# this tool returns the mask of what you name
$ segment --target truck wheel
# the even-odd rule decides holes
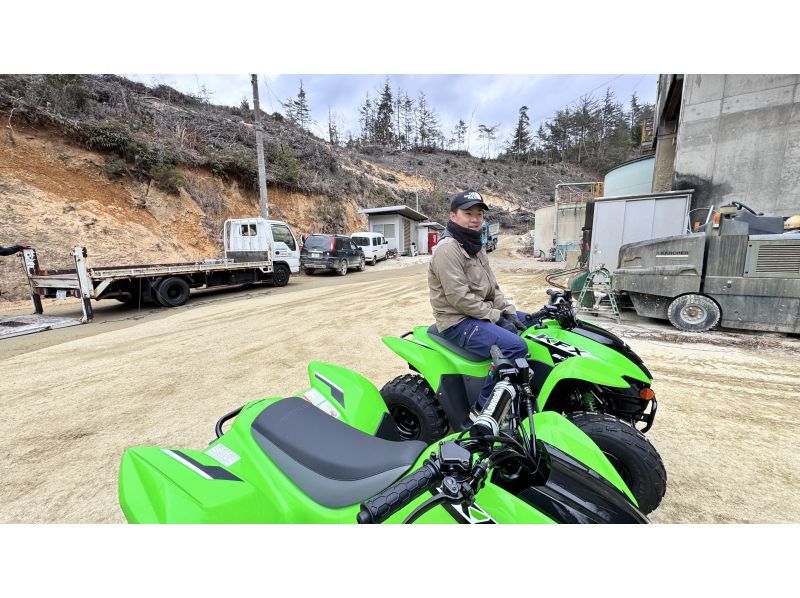
[[[314,268],[304,268],[304,272],[305,274],[310,276],[314,274],[315,270]]]
[[[419,375],[406,374],[398,377],[385,384],[380,392],[403,440],[420,440],[429,444],[443,437],[449,427],[449,423],[429,384]]]
[[[365,267],[365,258],[362,256],[360,259],[359,264],[357,267],[357,271],[362,272],[360,271],[364,271]]]
[[[190,293],[190,288],[188,284],[184,279],[177,277],[171,277],[162,281],[156,289],[154,294],[158,302],[165,307],[176,307],[184,304],[188,300]]]
[[[277,264],[274,269],[272,279],[273,285],[276,287],[281,287],[286,286],[289,280],[290,276],[290,270],[286,265],[282,264]]]
[[[709,330],[717,324],[721,314],[718,305],[711,299],[702,295],[694,294],[688,294],[676,298],[670,304],[667,311],[669,320],[677,329],[693,332],[703,332]]]
[[[343,276],[347,275],[348,268],[348,264],[346,259],[344,259],[340,262],[339,267],[336,271],[338,275]]]
[[[376,254],[372,256],[371,265],[374,266],[377,264],[378,259]]]
[[[648,514],[657,508],[666,492],[667,476],[663,462],[658,452],[645,436],[628,423],[607,414],[591,412],[576,412],[565,414],[568,419],[592,439],[610,461],[632,493],[643,513]]]

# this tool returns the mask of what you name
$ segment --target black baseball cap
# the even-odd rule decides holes
[[[458,209],[463,209],[465,210],[477,205],[481,206],[485,210],[489,209],[488,205],[483,200],[482,196],[476,191],[472,189],[468,189],[452,197],[450,207],[450,211],[454,212]]]

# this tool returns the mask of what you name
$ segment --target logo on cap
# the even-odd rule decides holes
[[[472,191],[474,192],[467,193],[464,197],[464,199],[471,200],[477,200],[482,201],[482,197],[476,192]]]

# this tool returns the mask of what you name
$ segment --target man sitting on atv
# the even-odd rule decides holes
[[[430,298],[437,329],[441,336],[471,352],[489,359],[491,345],[497,345],[507,359],[524,358],[528,352],[526,343],[517,333],[527,327],[522,323],[529,315],[518,311],[502,294],[489,264],[486,252],[481,242],[481,228],[487,206],[478,192],[469,189],[452,197],[446,230],[434,249],[428,272]],[[480,409],[489,397],[496,382],[490,374],[483,387],[476,406]]]

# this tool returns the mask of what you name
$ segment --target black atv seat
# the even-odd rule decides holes
[[[483,357],[467,350],[455,343],[441,336],[435,324],[433,324],[428,328],[427,333],[433,340],[447,349],[471,361],[478,362],[488,361],[489,357]]]
[[[327,414],[303,399],[290,397],[270,405],[257,416],[251,427],[254,439],[280,470],[314,501],[326,507],[337,508],[358,504],[380,492],[402,476],[417,460],[427,445],[419,441],[398,442],[385,440],[368,435]]]

